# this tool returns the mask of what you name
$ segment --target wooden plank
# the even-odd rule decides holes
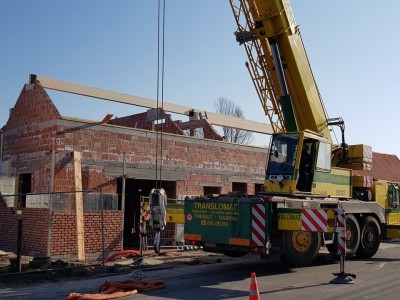
[[[85,256],[84,233],[84,227],[83,204],[82,183],[81,160],[81,156],[80,152],[74,150],[73,155],[74,162],[75,194],[76,208],[77,230],[77,234],[78,256],[78,261],[85,261]]]
[[[111,119],[113,116],[113,114],[107,114],[100,123],[103,125],[108,123]]]
[[[157,108],[157,101],[150,99],[131,95],[83,85],[42,76],[35,76],[42,86],[47,89],[70,93],[105,100],[148,108]],[[163,107],[165,111],[184,115],[188,115],[192,112],[197,112],[211,124],[218,126],[234,128],[264,134],[273,134],[272,126],[266,123],[239,118],[200,110],[185,106],[164,102]]]

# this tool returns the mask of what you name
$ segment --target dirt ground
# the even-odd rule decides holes
[[[130,254],[118,256],[113,260],[106,263],[103,267],[101,262],[90,262],[86,263],[74,262],[52,261],[51,265],[43,266],[38,269],[29,268],[30,262],[34,257],[24,256],[21,258],[22,264],[22,273],[10,273],[10,261],[16,258],[15,253],[0,251],[0,288],[10,284],[14,285],[53,281],[62,281],[80,278],[84,278],[109,275],[109,274],[139,272],[146,269],[179,267],[179,265],[191,265],[221,263],[229,258],[219,254],[204,252],[200,249],[189,250],[173,249],[162,249],[160,254],[156,254],[154,251],[146,251],[142,257]]]

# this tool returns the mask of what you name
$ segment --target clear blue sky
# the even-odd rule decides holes
[[[103,0],[69,1],[42,0],[38,1],[1,0],[0,5],[0,127],[7,122],[9,108],[13,107],[23,86],[31,73],[149,98],[156,99],[157,49],[157,0],[131,0],[107,1]],[[400,10],[400,0],[386,0],[383,5],[371,0],[333,1],[307,0],[292,0],[294,14],[301,31],[311,65],[330,117],[343,117],[346,123],[347,142],[351,144],[365,143],[372,146],[374,151],[400,155],[400,135],[397,130],[400,117],[400,75],[400,40],[398,36],[398,14]],[[164,101],[214,111],[214,103],[220,97],[229,98],[242,108],[247,119],[267,122],[244,64],[247,59],[243,48],[236,43],[233,33],[236,29],[234,20],[228,0],[167,0],[166,16]],[[122,116],[144,110],[139,108],[53,92],[48,92],[63,115],[99,120],[107,113]],[[258,144],[266,144],[258,139]]]

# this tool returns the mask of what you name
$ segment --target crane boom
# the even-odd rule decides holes
[[[301,37],[298,27],[296,23],[288,0],[229,0],[238,25],[237,40],[245,45],[251,66],[256,63],[257,69],[268,82],[267,87],[262,86],[257,90],[267,116],[277,116],[271,122],[272,127],[278,132],[289,131],[300,131],[309,130],[323,134],[332,144],[332,140],[322,100],[317,87]],[[252,77],[255,86],[259,85],[260,77],[254,71]],[[248,49],[256,48],[252,45],[258,45],[255,58]],[[268,91],[268,96],[263,95],[262,91]]]

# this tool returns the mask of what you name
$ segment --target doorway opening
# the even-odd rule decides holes
[[[131,178],[126,179],[125,194],[124,228],[123,237],[124,244],[122,248],[129,249],[139,247],[140,241],[139,231],[140,219],[140,203],[141,197],[149,197],[151,191],[155,186],[154,180],[130,179]],[[176,199],[176,181],[162,181],[162,188],[165,190],[168,198]],[[117,188],[119,208],[121,210],[122,198],[122,178],[117,178]]]

